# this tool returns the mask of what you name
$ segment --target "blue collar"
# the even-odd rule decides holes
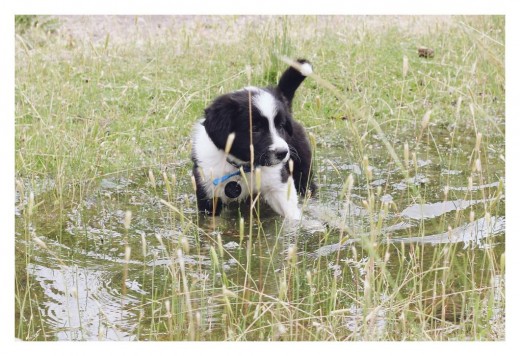
[[[215,178],[213,181],[213,185],[216,186],[221,183],[233,177],[241,174],[241,169],[243,169],[244,173],[248,173],[251,172],[251,166],[249,163],[243,164],[238,164],[227,158],[226,161],[233,166],[238,169],[238,170],[232,173],[227,174],[219,178]]]

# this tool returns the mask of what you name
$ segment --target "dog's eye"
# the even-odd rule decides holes
[[[267,129],[268,129],[268,124],[267,120],[262,121],[260,120],[254,120],[252,124],[252,131],[255,132],[261,132]]]
[[[276,123],[275,122],[275,127],[279,130],[284,130],[285,128],[285,122],[281,120]]]
[[[285,126],[285,121],[281,115],[279,114],[275,117],[274,121],[275,127],[278,128],[283,128],[284,124]]]

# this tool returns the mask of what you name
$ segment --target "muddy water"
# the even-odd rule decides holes
[[[23,296],[29,284],[39,331],[31,338],[45,340],[141,340],[162,338],[150,332],[157,329],[155,318],[167,313],[163,302],[171,295],[169,267],[179,249],[184,249],[183,260],[190,279],[201,286],[211,284],[213,270],[210,251],[220,236],[225,252],[222,268],[230,279],[240,280],[247,255],[246,241],[240,237],[240,216],[244,217],[244,231],[249,234],[249,222],[253,221],[250,272],[256,286],[267,294],[276,294],[276,273],[282,268],[289,246],[296,245],[303,262],[311,264],[318,258],[324,258],[331,273],[349,273],[333,262],[350,247],[356,246],[377,227],[377,237],[388,244],[420,243],[425,245],[424,259],[438,245],[448,244],[462,250],[473,249],[477,254],[493,248],[499,256],[505,248],[505,198],[500,191],[505,182],[504,164],[500,156],[504,146],[499,139],[487,153],[483,174],[472,172],[468,159],[474,144],[471,139],[453,146],[447,134],[439,129],[437,141],[418,150],[416,160],[409,159],[410,173],[406,176],[393,164],[381,139],[373,136],[365,152],[371,172],[368,177],[362,162],[355,162],[349,148],[342,144],[318,144],[316,176],[320,186],[320,194],[305,203],[303,224],[296,226],[287,225],[266,206],[261,204],[262,220],[250,219],[247,207],[231,207],[216,219],[198,216],[186,158],[166,169],[170,187],[157,169],[153,185],[147,171],[135,171],[126,175],[103,178],[77,203],[57,207],[53,202],[55,188],[52,179],[27,182],[20,178],[25,190],[16,196],[16,251],[17,279]],[[211,291],[199,297],[210,299],[202,316],[208,330],[219,323],[219,315],[211,306]],[[30,191],[44,204],[30,218],[26,213]],[[345,182],[350,174],[354,177],[354,184],[347,198]],[[131,227],[125,228],[126,211],[132,211]],[[29,317],[23,312],[17,314],[17,325],[23,324],[20,319]],[[165,199],[180,212],[173,211],[162,203]],[[366,257],[361,253],[353,264],[361,264]],[[381,216],[382,203],[388,204],[388,211]],[[392,140],[393,147],[402,147],[402,141]],[[373,204],[369,203],[368,191],[373,192]],[[46,245],[34,243],[35,237]],[[346,236],[350,237],[339,242],[339,236]],[[336,256],[328,262],[326,256]],[[474,182],[468,186],[468,177]]]

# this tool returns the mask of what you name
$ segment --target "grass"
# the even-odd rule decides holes
[[[503,188],[505,145],[504,17],[497,16],[441,18],[411,17],[397,21],[391,17],[359,18],[279,17],[192,19],[162,31],[160,37],[136,18],[123,35],[111,33],[84,39],[68,35],[51,19],[20,18],[17,22],[16,59],[16,178],[17,182],[16,251],[16,337],[25,340],[132,338],[143,340],[503,340],[505,336],[504,236],[484,238],[485,248],[456,244],[391,243],[392,238],[449,234],[458,227],[504,215]],[[232,210],[216,221],[195,215],[189,163],[191,126],[216,95],[248,85],[271,85],[286,67],[282,57],[310,59],[317,74],[305,81],[294,101],[295,116],[308,128],[316,147],[316,171],[321,190],[317,202],[307,201],[310,215],[317,204],[333,206],[338,213],[349,204],[363,209],[363,215],[348,214],[322,232],[289,231],[260,204],[262,219],[242,208],[238,217]],[[47,297],[42,285],[53,281],[34,272],[41,266],[50,267],[57,275],[74,280],[65,318],[71,330],[57,328],[42,306]],[[399,214],[409,205],[460,200],[484,202],[444,213],[433,219],[408,220]],[[80,281],[100,269],[107,280],[95,297],[102,306],[86,305]],[[391,184],[422,176],[431,179],[425,184],[407,184],[397,194]],[[82,323],[97,309],[99,329],[94,332]],[[420,58],[416,49],[422,45],[435,50],[434,58]],[[395,234],[387,233],[388,226],[413,222],[410,227]],[[328,254],[316,253],[337,244],[344,245]],[[347,164],[357,166],[359,173],[343,167]],[[53,30],[32,23],[51,23]],[[387,180],[385,184],[374,185],[375,178]],[[380,200],[392,192],[392,202]]]

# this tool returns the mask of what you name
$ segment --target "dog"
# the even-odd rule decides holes
[[[306,59],[299,59],[295,65],[287,68],[280,78],[277,85],[261,88],[251,86],[219,96],[205,109],[203,118],[196,123],[193,131],[192,146],[193,176],[195,181],[198,211],[206,214],[219,215],[223,205],[235,201],[240,202],[258,193],[276,213],[286,218],[301,219],[302,214],[298,204],[298,195],[313,194],[317,188],[313,180],[311,146],[304,127],[292,117],[292,102],[296,91],[305,78],[312,73],[312,66]]]

